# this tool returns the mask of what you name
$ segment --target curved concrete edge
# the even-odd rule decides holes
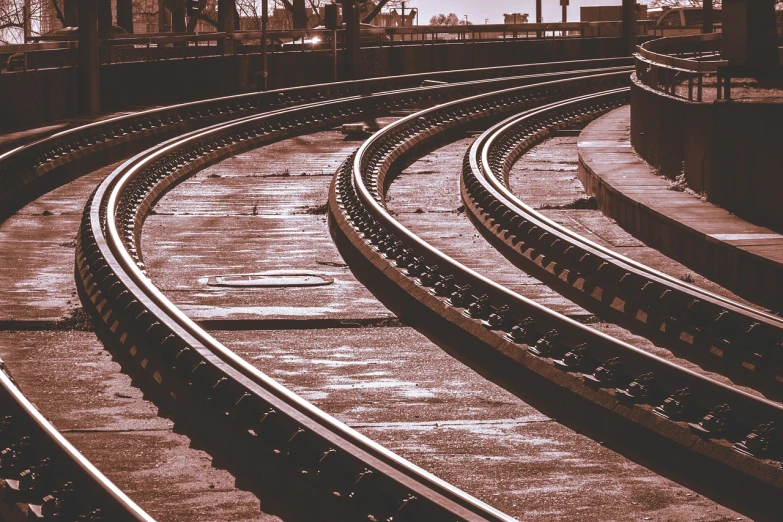
[[[783,235],[745,221],[724,209],[703,201],[691,194],[670,190],[670,180],[654,174],[654,169],[635,153],[630,142],[630,107],[624,106],[601,117],[586,127],[578,140],[578,176],[587,193],[595,196],[600,210],[641,241],[745,298],[777,310],[783,305],[779,290],[783,285]]]

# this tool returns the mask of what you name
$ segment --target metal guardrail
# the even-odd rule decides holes
[[[120,34],[101,41],[101,63],[114,63],[130,61],[151,61],[176,58],[191,58],[209,55],[242,54],[250,52],[270,53],[294,51],[331,50],[330,41],[335,37],[339,42],[344,39],[344,30],[314,29],[267,31],[267,45],[260,43],[264,36],[261,30],[243,30],[231,32],[214,32],[195,34],[171,33]],[[361,46],[366,47],[390,47],[409,44],[444,44],[516,40],[618,36],[622,26],[620,21],[601,22],[536,23],[518,24],[497,24],[458,26],[419,26],[386,28],[378,27],[360,29]],[[25,60],[18,60],[17,71],[42,67],[28,64],[27,53],[56,49],[75,52],[78,47],[78,34],[72,34],[35,37],[30,45],[0,46],[0,55],[8,53],[23,53]],[[637,33],[641,35],[656,35],[656,27],[653,21],[639,20]]]
[[[644,85],[673,96],[699,102],[703,101],[704,79],[715,77],[716,99],[730,99],[732,71],[727,60],[720,59],[722,33],[707,34],[667,37],[649,41],[637,46],[635,55],[637,63],[637,77]],[[687,92],[679,88],[687,81]],[[738,74],[735,69],[734,76]]]
[[[673,96],[699,102],[703,101],[704,80],[708,77],[718,77],[716,86],[718,99],[722,98],[722,83],[718,74],[719,67],[727,65],[727,61],[711,59],[720,48],[721,33],[665,37],[638,45],[635,53],[637,78],[646,86]],[[687,80],[687,93],[681,92],[680,87]]]

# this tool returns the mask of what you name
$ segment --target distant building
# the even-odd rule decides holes
[[[406,13],[404,17],[395,8],[388,13],[382,13],[376,16],[371,23],[374,25],[382,27],[399,27],[403,26],[408,27],[415,25],[417,11],[413,9]]]
[[[510,14],[504,14],[504,24],[514,24],[529,23],[529,13],[512,13]]]

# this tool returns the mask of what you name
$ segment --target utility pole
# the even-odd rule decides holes
[[[31,36],[31,0],[25,0],[23,8],[23,20],[24,30],[23,39],[24,43],[27,43]]]
[[[636,0],[623,0],[622,5],[622,41],[624,54],[631,55],[634,53],[636,46]]]
[[[222,51],[225,54],[232,54],[233,50],[234,42],[232,38],[235,26],[235,10],[236,12],[235,0],[218,0],[218,30],[226,34],[227,35],[226,39],[221,41]]]
[[[111,3],[107,1],[98,1],[98,25],[99,37],[101,40],[111,38],[112,22],[112,16]]]
[[[402,14],[401,19],[401,26],[405,27],[405,1],[402,1],[401,4],[401,10]]]
[[[360,20],[359,11],[355,0],[341,0],[342,6],[343,19],[346,33],[344,59],[346,79],[358,79],[359,75],[360,47]]]
[[[96,116],[100,110],[99,81],[99,44],[98,21],[98,0],[80,0],[78,6],[79,47],[78,90],[79,113],[86,116]]]
[[[263,79],[263,90],[268,90],[268,67],[267,44],[268,18],[268,0],[262,0],[262,57]]]
[[[543,23],[542,8],[542,0],[536,0],[536,23],[539,24]],[[542,31],[539,29],[537,32],[537,37],[540,38],[542,37]]]
[[[756,69],[760,72],[777,70],[780,66],[777,43],[775,5],[775,0],[724,0],[722,6],[722,20],[723,30],[721,42],[722,58],[729,61],[729,67],[736,66]]]
[[[159,23],[158,32],[161,33],[169,32],[170,29],[169,22],[168,12],[165,6],[165,0],[158,0],[158,21]]]
[[[125,29],[129,33],[134,33],[133,22],[133,5],[132,0],[117,0],[117,25]]]

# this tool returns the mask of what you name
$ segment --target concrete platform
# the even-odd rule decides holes
[[[752,224],[688,191],[673,190],[671,181],[656,174],[650,166],[635,154],[630,144],[630,108],[626,106],[613,111],[589,125],[579,138],[579,177],[588,192],[595,195],[600,209],[638,239],[747,299],[777,310],[783,306],[780,290],[783,285],[783,235],[773,230]]]

